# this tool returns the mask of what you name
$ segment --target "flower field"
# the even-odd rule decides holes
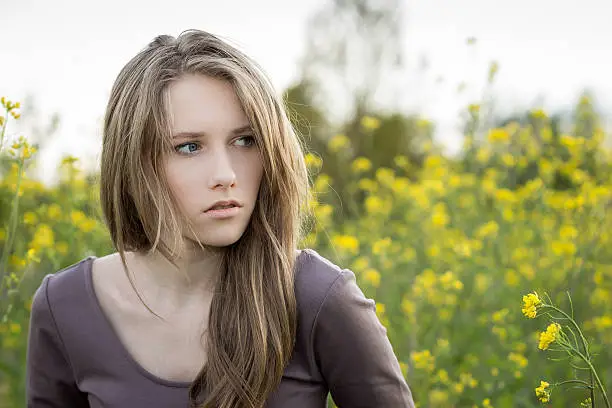
[[[422,167],[415,168],[405,157],[397,156],[392,167],[374,168],[368,158],[348,156],[347,167],[353,199],[343,205],[358,206],[359,218],[343,219],[343,207],[334,204],[334,181],[323,172],[321,160],[314,152],[305,157],[313,178],[313,227],[302,243],[354,271],[366,296],[373,298],[419,407],[532,407],[607,406],[601,388],[612,389],[612,218],[609,211],[612,197],[612,152],[604,147],[605,129],[583,125],[598,122],[577,116],[568,132],[554,133],[544,111],[532,111],[529,123],[512,122],[500,127],[467,132],[462,158],[445,157],[432,145]],[[103,255],[113,250],[100,218],[96,175],[84,174],[75,158],[65,158],[60,164],[60,183],[48,187],[28,177],[26,169],[36,162],[36,150],[23,139],[11,140],[5,133],[7,121],[18,119],[19,106],[3,99],[0,192],[0,245],[2,252],[0,310],[0,407],[23,407],[25,356],[30,298],[43,277],[91,254]],[[329,140],[329,149],[350,152],[350,138],[338,137]],[[376,118],[366,117],[363,126],[376,127]],[[470,107],[471,114],[477,116],[478,107]],[[567,348],[575,347],[580,356]]]

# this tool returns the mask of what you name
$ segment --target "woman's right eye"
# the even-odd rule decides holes
[[[176,146],[175,149],[178,153],[185,155],[189,155],[194,153],[195,152],[199,149],[199,145],[197,143],[193,142],[187,142],[189,143],[184,143]]]

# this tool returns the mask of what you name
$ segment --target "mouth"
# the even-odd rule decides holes
[[[209,212],[224,211],[228,210],[235,209],[242,207],[242,204],[235,200],[225,200],[223,201],[219,201],[215,202],[212,206],[208,208],[205,212]]]

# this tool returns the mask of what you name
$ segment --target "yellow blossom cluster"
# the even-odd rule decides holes
[[[523,296],[523,304],[522,313],[527,317],[532,319],[536,317],[537,313],[537,307],[542,303],[537,294],[535,292]]]
[[[557,339],[561,330],[561,326],[557,323],[551,323],[547,328],[545,332],[541,332],[539,336],[539,343],[538,348],[542,350],[547,350],[550,345],[553,342]]]
[[[549,383],[545,381],[540,381],[540,385],[535,389],[536,397],[542,402],[549,402],[550,398]]]

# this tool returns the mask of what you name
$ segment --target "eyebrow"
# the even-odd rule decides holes
[[[204,137],[208,135],[206,132],[203,131],[199,132],[180,132],[173,135],[173,138],[193,138]],[[231,135],[237,135],[249,131],[253,131],[251,125],[246,125],[235,129],[231,131]]]

